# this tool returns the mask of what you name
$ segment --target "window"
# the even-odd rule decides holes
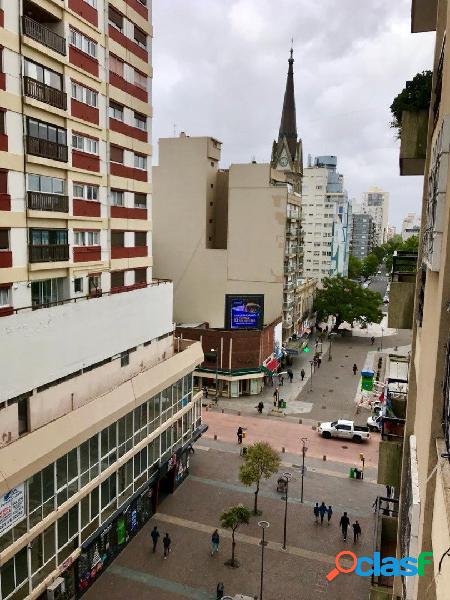
[[[26,580],[28,576],[27,557],[27,545],[12,558],[3,565],[1,574],[2,592],[2,597],[5,598],[11,594],[18,586]]]
[[[100,441],[101,459],[101,471],[103,472],[107,468],[113,464],[114,464],[117,458],[117,432],[116,423],[112,424],[101,431]]]
[[[135,193],[134,196],[134,204],[135,208],[140,208],[145,209],[147,205],[147,201],[146,194],[142,193]]]
[[[97,291],[101,289],[101,276],[99,275],[89,275],[88,278],[88,284],[89,294],[93,294],[97,292]]]
[[[96,58],[97,54],[97,46],[96,42],[85,36],[77,30],[70,28],[70,44],[80,50],[84,52],[94,58]]]
[[[27,134],[32,137],[63,145],[67,145],[67,134],[66,129],[61,128],[49,123],[44,122],[33,118],[27,117]]]
[[[146,90],[147,88],[147,79],[146,75],[143,74],[135,69],[134,70],[134,82],[136,86],[142,89]]]
[[[40,64],[25,58],[24,63],[24,72],[25,76],[45,84],[55,89],[62,91],[63,89],[63,80],[62,75]]]
[[[5,250],[3,251],[8,251],[10,248],[9,242],[9,238],[10,230],[8,229],[0,229],[0,251]]]
[[[97,0],[84,0],[85,2],[94,8],[97,8]]]
[[[74,281],[74,293],[82,293],[83,291],[83,278],[75,278]]]
[[[139,169],[146,170],[147,168],[147,157],[142,155],[136,154],[134,154],[134,167]]]
[[[64,278],[51,279],[31,282],[31,286],[32,306],[39,306],[61,301],[64,299],[63,289],[64,287]]]
[[[79,134],[74,133],[72,136],[72,147],[81,151],[87,153],[98,155],[98,140],[89,137],[85,137]]]
[[[78,490],[78,457],[77,448],[75,448],[60,458],[56,460],[57,505],[59,506],[75,494]]]
[[[146,116],[139,114],[141,113],[134,112],[134,123],[135,127],[143,131],[147,131],[147,120]]]
[[[117,29],[121,32],[123,32],[123,23],[124,19],[122,14],[109,4],[109,24],[116,28]]]
[[[111,190],[111,205],[114,206],[124,206],[124,192],[119,190]]]
[[[29,191],[40,192],[55,194],[64,194],[65,188],[65,183],[63,179],[41,175],[33,174],[27,174],[27,188]]]
[[[111,288],[123,287],[124,285],[124,272],[122,271],[114,271],[116,272],[111,272]]]
[[[71,88],[72,98],[93,107],[98,107],[98,92],[92,90],[72,81]]]
[[[74,246],[96,246],[100,245],[100,231],[74,231]]]
[[[147,34],[135,25],[134,28],[134,39],[137,44],[142,48],[146,48],[147,46]]]
[[[147,244],[147,236],[146,232],[135,232],[135,246],[146,246]]]
[[[74,198],[97,201],[98,197],[99,190],[98,186],[90,185],[91,184],[75,183],[74,181],[73,188],[73,194]]]
[[[147,269],[145,268],[138,268],[140,269],[135,269],[134,274],[135,272],[135,284],[146,283],[147,283]]]
[[[124,247],[124,232],[122,231],[112,231],[111,234],[111,246],[114,247]]]
[[[121,77],[125,76],[124,75],[124,61],[118,58],[113,55],[110,55],[109,60],[110,71]]]
[[[112,118],[122,121],[124,120],[124,107],[116,102],[110,101],[109,112],[109,117]]]
[[[9,306],[10,304],[10,287],[0,287],[0,307]]]
[[[110,148],[110,161],[113,162],[123,164],[124,162],[124,149],[117,146],[111,145]]]

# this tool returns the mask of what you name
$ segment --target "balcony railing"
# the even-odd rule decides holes
[[[29,209],[34,210],[68,213],[69,208],[68,201],[68,196],[56,194],[28,191],[27,194],[27,205]]]
[[[69,259],[69,245],[29,245],[29,263],[47,262],[66,261]]]
[[[65,38],[59,35],[50,29],[39,23],[27,16],[23,16],[23,32],[24,34],[58,53],[65,56],[66,54],[66,45]]]
[[[68,162],[68,149],[67,145],[58,144],[58,143],[34,137],[27,135],[26,139],[27,153],[33,155],[64,162]]]
[[[390,417],[382,417],[381,438],[382,440],[395,441],[400,441],[404,438],[405,419],[394,418]]]
[[[50,105],[54,107],[66,110],[67,106],[67,97],[66,93],[29,77],[24,76],[24,91],[25,95],[32,98]]]

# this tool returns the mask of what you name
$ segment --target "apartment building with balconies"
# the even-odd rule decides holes
[[[151,225],[151,0],[4,0],[0,2],[0,335],[0,593],[2,600],[43,597],[49,587],[55,597],[79,597],[155,511],[162,497],[173,490],[189,473],[188,448],[202,432],[200,398],[192,391],[193,370],[204,359],[200,344],[173,340],[173,283],[153,279]]]

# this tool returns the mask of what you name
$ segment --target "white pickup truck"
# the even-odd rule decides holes
[[[318,428],[318,433],[324,438],[329,439],[333,437],[348,439],[357,442],[361,442],[370,438],[368,427],[354,425],[354,421],[342,420],[338,420],[333,422],[322,422]]]

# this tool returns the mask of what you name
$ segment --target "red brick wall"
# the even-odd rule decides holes
[[[80,150],[72,149],[72,166],[78,168],[96,172],[100,172],[100,160],[99,156],[79,151]]]
[[[87,200],[79,199],[73,199],[73,216],[82,216],[101,217],[101,206],[99,202]]]
[[[83,0],[69,0],[69,8],[94,25],[98,27],[98,17],[97,10],[91,6]]]
[[[99,125],[99,109],[88,105],[77,100],[72,98],[71,101],[71,114],[76,117],[95,124]]]
[[[69,46],[69,62],[75,65],[97,77],[98,77],[99,73],[99,65],[98,60],[83,52],[73,46]]]

